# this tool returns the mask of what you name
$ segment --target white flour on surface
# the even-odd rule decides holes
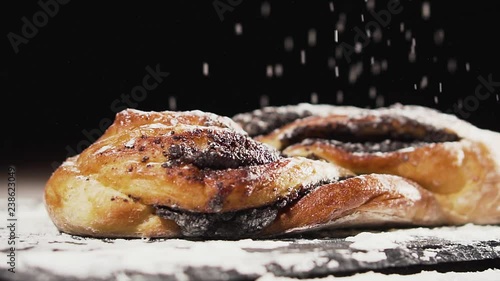
[[[364,281],[368,280],[373,281],[407,281],[411,280],[448,281],[452,280],[455,281],[470,281],[474,280],[481,281],[496,281],[500,280],[500,269],[487,269],[487,270],[475,272],[449,272],[443,273],[435,271],[422,271],[422,272],[409,275],[387,274],[378,273],[371,271],[364,273],[359,273],[351,276],[341,277],[331,276],[320,278],[304,279],[300,279],[285,277],[277,277],[269,273],[257,279],[256,281],[333,281],[337,280],[348,281]]]
[[[49,218],[43,204],[36,200],[23,199],[23,205],[19,208],[18,217],[19,224],[17,250],[18,258],[16,268],[19,272],[29,272],[35,270],[43,270],[59,276],[70,276],[76,278],[107,278],[130,272],[138,272],[146,274],[154,274],[183,275],[187,266],[194,268],[215,268],[223,272],[233,271],[246,276],[263,276],[259,281],[270,280],[268,265],[272,264],[288,272],[306,272],[319,267],[329,269],[333,271],[343,265],[338,261],[328,257],[333,251],[347,260],[354,259],[361,263],[372,263],[384,261],[388,258],[383,250],[400,248],[404,251],[409,250],[406,245],[411,242],[426,238],[439,239],[464,245],[472,245],[479,241],[500,241],[500,226],[480,226],[470,224],[458,227],[422,228],[399,229],[385,232],[362,232],[345,238],[347,248],[341,249],[330,248],[322,249],[323,243],[338,243],[333,240],[315,239],[273,240],[259,240],[245,239],[234,241],[213,240],[205,241],[192,241],[181,239],[168,239],[153,241],[145,239],[87,239],[59,233]],[[436,260],[436,249],[428,249],[414,258],[423,261]],[[7,229],[0,229],[0,237],[7,237]],[[0,245],[0,251],[6,252],[8,244],[4,243]],[[363,276],[379,278],[383,275],[372,273]],[[0,269],[5,269],[7,265],[2,262]],[[307,253],[298,249],[308,247]],[[0,211],[5,213],[5,207],[1,206]],[[497,245],[492,251],[499,250]]]

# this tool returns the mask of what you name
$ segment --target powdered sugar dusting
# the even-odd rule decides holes
[[[421,196],[419,190],[412,185],[406,182],[400,181],[398,181],[397,191],[403,195],[407,198],[414,201],[417,201],[421,199]],[[391,186],[391,182],[388,181],[388,178],[393,176],[386,175],[384,176],[377,176],[377,178],[383,186]]]
[[[42,203],[24,201],[24,208],[20,208],[19,220],[24,222],[19,229],[19,259],[16,267],[22,272],[42,270],[63,278],[78,279],[115,279],[119,277],[128,278],[127,272],[135,272],[143,274],[175,276],[179,279],[191,279],[186,268],[203,270],[203,272],[213,271],[222,274],[237,272],[236,276],[252,277],[258,280],[280,280],[274,275],[279,272],[302,274],[321,268],[322,272],[337,272],[338,268],[352,263],[379,266],[391,258],[385,250],[391,249],[403,251],[402,255],[412,256],[415,260],[436,262],[439,257],[439,249],[429,248],[416,255],[411,249],[419,240],[438,239],[446,241],[438,245],[457,243],[464,245],[473,245],[480,241],[500,241],[499,226],[487,226],[469,225],[454,227],[402,229],[382,232],[363,232],[341,239],[308,239],[260,240],[246,239],[234,241],[215,240],[201,241],[192,241],[181,239],[162,239],[158,240],[136,239],[99,239],[81,238],[59,233],[50,220]],[[500,251],[499,246],[491,247],[492,253]],[[0,229],[0,234],[3,238],[7,229]],[[8,245],[0,245],[0,251],[4,251]],[[7,264],[0,264],[0,269],[4,270]],[[5,207],[0,206],[0,211],[5,211]]]
[[[440,239],[445,240],[451,243],[459,243],[465,245],[471,245],[479,241],[500,240],[500,232],[496,226],[483,226],[471,224],[467,224],[462,226],[455,226],[431,228],[426,228],[422,227],[409,229],[400,229],[381,233],[363,232],[354,236],[345,239],[352,242],[351,247],[361,250],[380,250],[391,249],[402,245],[409,241],[432,237],[434,239]]]
[[[128,148],[133,148],[135,143],[135,138],[133,138],[131,139],[124,144],[125,147]]]
[[[482,271],[452,272],[426,271],[422,271],[418,273],[405,275],[397,274],[387,274],[370,271],[342,277],[334,276],[300,279],[303,281],[336,281],[340,280],[347,281],[364,281],[368,280],[373,281],[403,281],[426,280],[430,280],[443,281],[447,280],[460,281],[479,280],[484,281],[496,281],[500,280],[500,269],[489,269]],[[257,279],[256,281],[296,281],[299,279],[280,276],[276,276],[271,273],[269,273]]]
[[[153,124],[148,124],[140,126],[141,128],[148,129],[165,129],[171,127],[161,123],[151,123]],[[174,118],[169,121],[173,124],[171,125],[174,126],[178,123],[177,119]]]
[[[96,151],[95,151],[94,155],[103,153],[104,152],[108,150],[109,149],[113,148],[114,147],[109,145],[105,145],[103,146]]]

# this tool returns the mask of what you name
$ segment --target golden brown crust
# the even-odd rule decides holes
[[[165,117],[155,113],[141,113],[135,111],[120,113],[105,134],[80,154],[66,160],[50,177],[45,190],[45,200],[49,214],[57,227],[62,231],[82,235],[115,237],[119,236],[134,237],[173,237],[182,235],[176,222],[156,215],[157,207],[164,207],[184,212],[205,214],[230,212],[265,207],[289,200],[322,183],[331,182],[353,174],[349,171],[323,161],[317,161],[302,157],[286,158],[280,156],[278,151],[249,137],[232,122],[206,124],[205,119],[215,118],[211,115],[165,112]]]
[[[498,152],[500,141],[500,134],[477,128],[466,122],[432,110],[419,107],[397,107],[391,108],[357,110],[339,115],[333,113],[323,116],[312,116],[296,120],[272,131],[268,134],[256,136],[258,140],[274,146],[290,157],[300,156],[323,159],[348,169],[357,174],[365,174],[372,173],[397,175],[414,181],[426,189],[434,193],[447,216],[447,223],[454,224],[469,223],[500,223],[500,178]],[[362,146],[372,146],[364,151]],[[382,138],[389,142],[381,143]],[[402,138],[402,143],[396,143]]]
[[[323,228],[396,225],[428,225],[500,222],[499,134],[485,131],[435,112],[412,107],[371,110],[349,107],[321,107],[325,112],[315,114],[313,106],[308,106],[308,113],[281,119],[291,121],[268,133],[251,137],[239,124],[228,118],[199,111],[172,112],[146,112],[128,109],[118,113],[114,122],[99,139],[78,155],[68,158],[51,176],[46,184],[44,198],[49,215],[59,230],[70,234],[98,237],[193,237],[216,238],[264,237]],[[420,120],[421,115],[429,115],[431,120]]]
[[[321,186],[317,188],[292,205],[281,210],[275,222],[263,231],[265,235],[269,235],[323,228],[359,227],[403,226],[434,226],[444,224],[446,220],[440,206],[432,193],[422,188],[416,183],[397,176],[378,174],[368,174]]]
[[[99,237],[173,237],[179,235],[179,229],[175,222],[156,216],[150,206],[145,205],[126,194],[121,193],[98,182],[93,175],[82,175],[75,164],[77,156],[69,159],[53,173],[46,185],[44,197],[46,207],[49,215],[58,229],[63,232],[77,235]]]

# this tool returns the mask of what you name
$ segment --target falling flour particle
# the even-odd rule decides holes
[[[236,23],[235,26],[235,31],[236,35],[241,35],[242,33],[242,25],[240,23]]]
[[[439,91],[441,94],[443,90],[443,86],[441,82],[439,84]]]
[[[409,61],[413,63],[414,62],[416,61],[416,53],[414,48],[413,46],[408,56]]]
[[[300,53],[300,58],[301,64],[305,64],[306,62],[306,57],[305,50],[301,50]]]
[[[338,104],[342,104],[343,102],[344,96],[342,91],[340,90],[339,90],[336,95],[336,101]]]
[[[434,34],[434,41],[436,44],[437,45],[441,45],[443,44],[445,35],[444,30],[440,29],[438,30],[436,30]]]
[[[209,67],[208,63],[203,63],[203,74],[204,76],[208,76],[209,72]]]
[[[316,30],[314,29],[310,29],[308,32],[308,45],[312,47],[315,46],[316,46],[317,39]]]
[[[364,22],[365,21],[364,16],[364,14],[361,14],[361,22]]]
[[[499,101],[500,101],[499,96],[499,94],[496,94],[496,100]]]
[[[348,79],[351,84],[354,84],[361,75],[363,71],[363,66],[362,62],[359,62],[350,66]]]
[[[401,22],[400,25],[400,32],[404,32],[405,30],[405,26],[404,22]]]
[[[379,42],[382,40],[382,33],[381,29],[377,28],[373,33],[373,37],[374,41],[378,43]]]
[[[457,69],[457,61],[455,59],[451,58],[448,61],[447,68],[450,73],[454,73]]]
[[[292,51],[294,47],[294,42],[292,37],[286,37],[284,40],[284,47],[286,51]]]
[[[317,104],[318,102],[318,94],[314,92],[312,94],[311,92],[310,100],[312,104]]]
[[[470,70],[470,63],[466,62],[465,64],[465,68],[468,73]]]
[[[361,53],[362,51],[363,46],[362,45],[360,42],[356,42],[355,45],[355,52],[357,53]]]
[[[384,99],[384,97],[382,96],[377,96],[376,101],[376,106],[379,107],[383,107],[385,102]]]
[[[176,98],[173,96],[169,96],[168,101],[169,109],[171,110],[175,110],[177,109],[177,105]]]
[[[338,30],[334,30],[334,41],[337,42],[338,42]]]
[[[339,32],[343,32],[345,30],[346,18],[347,18],[345,14],[343,13],[342,12],[339,16],[339,18],[336,24],[336,28]]]
[[[430,3],[428,2],[424,2],[422,5],[422,18],[426,20],[430,18],[431,14],[431,10]]]
[[[387,60],[383,60],[381,63],[381,66],[382,70],[385,70],[383,71],[387,70],[388,66],[388,64]]]
[[[335,71],[334,69],[335,73],[335,76],[338,77],[339,77],[339,67],[337,66],[335,66]]]
[[[375,7],[375,0],[367,0],[366,3],[367,9],[369,10],[373,10]]]
[[[332,69],[335,67],[336,63],[335,59],[333,57],[329,57],[328,60],[328,62],[327,63],[329,68]]]
[[[380,63],[376,62],[375,63],[371,65],[371,70],[372,74],[376,75],[380,74],[381,70],[381,66]]]
[[[273,66],[271,65],[267,65],[266,68],[266,76],[270,78],[271,77],[273,76]]]
[[[266,1],[261,4],[261,15],[264,17],[268,17],[270,15],[271,9],[270,3]]]
[[[376,98],[376,94],[377,92],[376,88],[372,86],[371,88],[370,86],[369,92],[369,96],[371,99],[375,99]]]
[[[428,85],[428,80],[427,76],[423,76],[420,82],[420,87],[421,89],[425,89]]]
[[[437,104],[439,103],[438,96],[434,96],[434,103]]]
[[[331,12],[334,12],[334,3],[333,2],[329,2],[329,7]]]
[[[405,35],[405,39],[408,41],[412,40],[412,31],[410,30],[406,30]]]
[[[281,77],[283,73],[283,66],[280,64],[276,64],[274,67],[274,73],[276,76],[277,77]]]
[[[263,107],[265,107],[269,105],[269,97],[266,95],[261,95],[260,97],[260,101],[259,101],[261,109]]]

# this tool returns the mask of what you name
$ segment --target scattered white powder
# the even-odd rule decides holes
[[[378,273],[371,271],[364,273],[360,273],[350,276],[341,277],[331,276],[320,278],[311,278],[299,279],[287,277],[279,277],[275,276],[271,273],[266,274],[257,279],[256,281],[335,281],[339,280],[350,281],[364,281],[368,280],[373,281],[405,281],[422,280],[445,281],[469,281],[473,280],[490,281],[496,281],[500,280],[500,269],[487,269],[487,270],[475,272],[445,272],[445,273],[434,271],[423,271],[419,273],[406,275]]]
[[[171,127],[161,123],[153,123],[151,124],[141,125],[140,128],[149,129],[165,129]],[[173,126],[177,125],[178,121],[176,118],[173,118],[169,120],[172,126]]]
[[[102,147],[95,152],[94,155],[102,153],[109,149],[110,149],[114,146],[106,145]]]
[[[437,256],[437,252],[436,252],[432,250],[425,250],[422,257],[420,257],[420,259],[426,261],[430,261],[430,260],[435,258]]]
[[[318,248],[305,254],[301,251],[293,252],[292,248],[308,245],[320,245],[325,241],[320,239],[270,240],[260,240],[244,239],[236,241],[191,241],[180,239],[169,239],[154,241],[143,239],[128,240],[120,239],[109,241],[97,239],[79,239],[58,232],[49,219],[43,203],[25,201],[18,214],[21,222],[19,232],[19,258],[17,268],[21,271],[37,269],[47,270],[62,276],[71,276],[75,278],[109,278],[118,276],[125,270],[154,274],[165,274],[188,278],[183,273],[187,265],[194,268],[209,267],[218,268],[222,271],[233,270],[241,274],[262,276],[259,281],[272,280],[273,275],[268,275],[268,264],[274,264],[289,272],[306,272],[315,267],[320,267],[334,269],[340,266],[339,262],[328,258],[332,251],[348,258],[353,258],[367,263],[381,261],[387,258],[383,250],[398,248],[405,250],[408,242],[431,237],[465,245],[469,245],[479,241],[500,241],[499,226],[489,226],[467,225],[459,227],[424,228],[402,229],[377,233],[363,232],[345,238],[350,243],[350,249],[324,249]],[[437,256],[433,249],[427,249],[419,258],[423,260],[431,260]],[[1,238],[5,236],[7,230],[3,229],[0,233]],[[480,280],[488,280],[488,275],[484,274]],[[0,264],[0,270],[5,268],[7,264]],[[5,245],[0,245],[0,250],[5,251]],[[428,275],[429,278],[421,280],[437,280]],[[0,205],[0,211],[5,211],[5,207]],[[376,278],[386,275],[372,275]],[[498,246],[494,250],[500,250]]]
[[[399,229],[391,231],[377,233],[363,232],[351,237],[347,237],[346,241],[353,242],[350,247],[361,250],[381,250],[395,248],[404,244],[410,241],[422,239],[426,238],[441,239],[454,243],[465,245],[471,245],[480,241],[500,240],[500,232],[497,226],[466,224],[458,227],[452,226],[447,227],[427,228],[422,227],[407,229]]]
[[[75,246],[71,244],[66,245],[63,243],[57,246],[58,251],[54,252],[49,249],[44,250],[32,251],[23,255],[23,259],[19,261],[19,268],[50,268],[55,274],[91,278],[110,278],[114,272],[119,272],[125,268],[128,270],[154,274],[169,274],[182,271],[185,265],[196,267],[217,267],[223,270],[235,270],[242,274],[257,274],[262,275],[267,272],[266,264],[273,263],[287,270],[306,270],[314,268],[318,259],[318,255],[304,255],[300,253],[291,253],[284,255],[277,252],[251,252],[246,249],[255,250],[284,247],[288,246],[289,242],[277,241],[213,241],[197,242],[174,239],[155,243],[146,243],[140,240],[117,240],[113,243],[102,247],[105,242],[93,241],[81,241],[89,244],[82,247],[81,251],[75,251]],[[130,254],[124,255],[124,249]],[[68,250],[72,247],[72,251],[63,251]],[[106,263],[106,267],[101,266]],[[54,267],[55,262],[58,266]]]
[[[361,262],[369,262],[367,263],[373,262],[377,262],[383,260],[385,260],[387,257],[385,253],[383,252],[355,252],[350,255],[353,259],[354,259]]]
[[[133,148],[135,143],[135,138],[133,138],[131,139],[123,145],[126,147],[127,148]]]
[[[354,249],[370,251],[371,250],[377,250],[392,249],[400,246],[390,239],[385,236],[379,235],[373,233],[365,232],[361,233],[356,235],[357,236],[347,237],[345,241],[354,242],[349,246]],[[411,240],[411,237],[406,236],[406,239]]]
[[[398,181],[397,190],[400,193],[410,200],[416,201],[421,199],[421,196],[419,190],[414,186],[406,182],[400,181]],[[394,184],[387,180],[390,176],[392,179],[392,176],[386,175],[384,176],[377,176],[378,181],[384,186],[390,186]],[[396,178],[396,176],[393,177]]]

